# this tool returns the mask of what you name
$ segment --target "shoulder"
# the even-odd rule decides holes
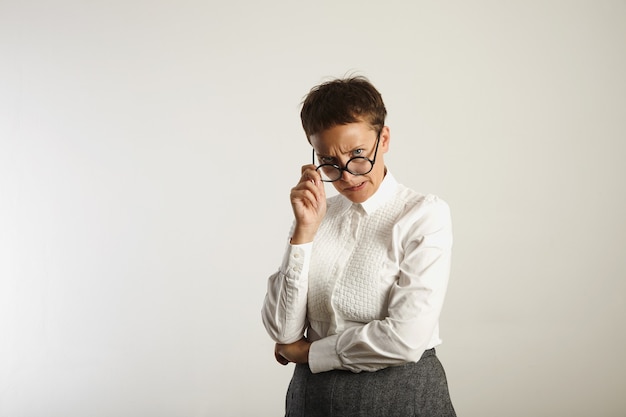
[[[432,194],[422,194],[402,185],[399,185],[396,197],[396,201],[403,206],[402,210],[403,214],[399,220],[398,226],[408,229],[414,230],[418,229],[423,233],[427,233],[444,228],[447,229],[451,227],[451,217],[450,208],[447,202],[439,196]]]
[[[415,211],[419,211],[433,213],[439,213],[450,216],[450,209],[448,203],[440,197],[434,194],[423,194],[418,192],[403,185],[399,185],[398,188],[396,197],[398,201],[402,202],[408,210]]]

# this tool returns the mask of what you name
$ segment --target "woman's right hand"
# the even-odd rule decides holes
[[[292,208],[295,218],[295,227],[293,235],[291,239],[291,244],[300,244],[312,242],[315,235],[323,218],[326,213],[326,199],[324,185],[319,174],[315,169],[315,165],[309,164],[302,167],[302,175],[297,185],[291,189],[290,197]]]

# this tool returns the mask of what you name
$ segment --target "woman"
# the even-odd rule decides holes
[[[381,95],[369,81],[361,76],[326,82],[313,88],[305,98],[301,112],[302,125],[313,150],[313,163],[302,167],[300,180],[291,191],[290,198],[295,219],[281,266],[269,279],[262,315],[265,328],[276,343],[275,358],[281,364],[295,363],[296,367],[287,393],[286,416],[456,416],[449,397],[445,373],[433,349],[440,343],[438,322],[448,282],[452,239],[449,209],[445,202],[433,195],[422,195],[398,183],[384,165],[384,156],[389,149],[390,131],[385,124],[386,111]],[[323,182],[331,182],[339,194],[326,200]]]

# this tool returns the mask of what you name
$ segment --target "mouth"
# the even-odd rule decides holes
[[[352,192],[361,190],[365,186],[365,182],[362,182],[353,186],[344,188],[345,192],[346,191]]]

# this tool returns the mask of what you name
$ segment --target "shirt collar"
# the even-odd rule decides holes
[[[370,215],[392,198],[395,194],[398,184],[396,180],[388,170],[378,189],[371,197],[361,204],[362,207],[368,215]]]

